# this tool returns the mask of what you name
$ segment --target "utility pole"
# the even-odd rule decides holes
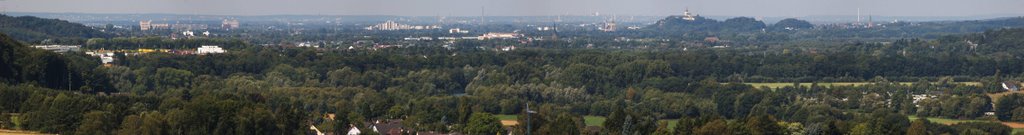
[[[525,132],[526,132],[526,135],[529,135],[530,133],[531,126],[530,125],[530,114],[531,116],[530,112],[531,112],[529,108],[529,102],[527,102],[526,107],[527,120],[526,122],[527,128]]]
[[[529,105],[529,100],[526,105],[526,112],[527,118],[526,125],[527,127],[525,133],[526,135],[530,135],[531,128],[530,123],[530,115],[536,113],[538,113],[537,112],[530,110]]]

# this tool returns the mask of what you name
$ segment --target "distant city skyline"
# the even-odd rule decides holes
[[[1017,16],[1024,15],[1024,1],[1017,0],[840,0],[662,0],[481,0],[0,0],[0,8],[6,12],[80,13],[149,14],[188,14],[211,15],[385,15],[408,16],[534,16],[577,15],[632,15],[653,16],[680,15],[686,8],[699,15],[725,16],[801,17],[806,16],[839,15],[856,15],[859,7],[862,15],[887,16],[987,16],[996,15]]]

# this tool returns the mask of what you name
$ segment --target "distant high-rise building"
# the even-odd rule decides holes
[[[615,21],[614,20],[606,23],[604,29],[603,27],[603,31],[609,32],[613,32],[617,30],[617,25]]]
[[[389,20],[381,24],[376,25],[379,26],[378,29],[383,30],[397,30],[406,28],[412,26],[410,26],[399,24],[395,22]]]
[[[868,23],[867,27],[869,27],[869,28],[874,26],[873,20],[871,15],[869,13]]]
[[[605,24],[603,28],[601,28],[602,31],[609,32],[613,32],[617,30],[617,25],[615,21],[615,17],[613,17],[613,19],[607,22],[605,22]]]
[[[150,26],[151,31],[153,29],[171,29],[171,25],[170,24],[162,23],[154,23],[150,24],[151,28]]]
[[[440,29],[441,27],[436,25],[420,26],[409,25],[397,23],[393,21],[390,20],[386,21],[386,22],[367,27],[364,29],[371,30],[386,30],[390,31],[393,30],[416,30],[435,29]]]
[[[151,27],[151,22],[153,21],[149,20],[144,20],[146,21],[141,21],[139,22],[140,30],[145,31],[150,30],[152,26]]]
[[[227,29],[235,29],[239,28],[239,21],[235,19],[224,19],[222,22],[222,28]]]
[[[559,25],[557,23],[553,23],[552,26],[552,34],[550,38],[551,38],[551,40],[555,41],[559,40],[558,30],[557,26]]]

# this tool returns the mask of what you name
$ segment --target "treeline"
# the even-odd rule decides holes
[[[36,43],[48,39],[63,39],[98,38],[108,37],[111,35],[80,24],[56,19],[46,19],[29,16],[24,16],[16,17],[4,15],[0,15],[0,32],[8,34],[11,37],[17,40]]]
[[[190,77],[187,71],[163,68],[157,72],[179,72],[185,75],[168,78],[153,76],[162,80],[192,79],[189,81],[152,84],[158,87],[150,90],[115,94],[82,94],[23,85],[12,86],[0,85],[0,109],[6,112],[0,124],[8,128],[36,130],[52,133],[83,134],[288,134],[308,132],[306,126],[313,125],[324,131],[343,133],[352,125],[364,131],[373,131],[368,127],[375,120],[403,119],[403,125],[412,131],[460,132],[467,133],[495,133],[504,131],[473,123],[496,123],[496,119],[485,114],[519,114],[519,123],[526,123],[525,115],[530,115],[531,129],[521,125],[513,127],[515,133],[531,132],[535,134],[719,134],[723,133],[744,134],[794,134],[815,133],[838,134],[900,134],[917,131],[905,115],[921,109],[915,108],[909,95],[943,91],[962,92],[966,94],[985,93],[978,91],[961,91],[981,89],[976,87],[954,84],[934,88],[926,87],[931,81],[908,86],[881,80],[864,86],[825,87],[814,85],[810,87],[756,88],[740,84],[721,84],[710,79],[699,82],[696,90],[685,92],[668,92],[655,88],[629,88],[612,93],[598,94],[587,93],[580,89],[565,86],[537,84],[483,87],[474,85],[483,80],[473,80],[469,94],[433,94],[430,83],[416,83],[418,77],[391,78],[386,89],[365,88],[362,83],[343,80],[333,86],[302,86],[316,83],[289,84],[287,80],[273,75],[285,70],[273,71],[260,75],[237,74],[226,78],[203,75]],[[943,133],[978,132],[994,134],[1008,134],[1008,127],[995,123],[980,122],[953,125],[925,124],[924,132]],[[607,120],[599,127],[586,127],[582,115],[606,116]],[[667,128],[667,122],[677,122],[676,128]],[[429,87],[408,87],[412,85],[423,85]],[[680,119],[673,121],[660,121],[665,119]],[[955,87],[951,91],[942,87]],[[528,103],[534,107],[525,108]]]
[[[192,94],[187,91],[178,90],[157,96],[153,95],[101,95],[74,93],[43,88],[27,85],[10,86],[0,83],[0,100],[4,101],[0,107],[2,115],[0,128],[42,131],[46,133],[73,134],[120,134],[125,135],[196,134],[304,134],[308,129],[306,123],[310,116],[292,98],[274,97],[263,97],[258,94],[235,94],[204,92]]]
[[[228,49],[238,49],[247,47],[249,44],[243,41],[235,39],[217,38],[194,38],[170,39],[159,37],[134,37],[130,38],[126,37],[119,37],[115,38],[93,38],[85,40],[84,45],[81,47],[88,49],[106,49],[110,50],[123,49],[137,49],[141,48],[156,49],[194,49],[204,45],[213,45]]]
[[[720,22],[716,20],[707,18],[700,16],[694,16],[693,20],[688,20],[683,16],[670,16],[655,23],[647,27],[646,29],[667,33],[682,33],[696,31],[720,33],[743,32],[750,32],[759,31],[767,27],[764,23],[753,18],[745,17],[740,17],[728,19]]]
[[[507,52],[483,50],[418,47],[365,50],[323,50],[300,48],[250,46],[233,50],[229,53],[205,55],[178,55],[159,53],[131,56],[119,55],[112,67],[100,67],[96,59],[74,54],[57,54],[29,48],[8,39],[2,57],[8,67],[1,71],[19,74],[5,76],[0,91],[1,126],[66,134],[300,134],[308,132],[311,125],[325,131],[340,133],[354,127],[366,132],[371,131],[372,121],[398,119],[410,131],[424,131],[497,134],[502,130],[494,128],[495,118],[487,114],[520,114],[519,123],[526,123],[525,115],[530,115],[530,127],[520,125],[512,127],[514,133],[559,134],[607,133],[612,134],[706,134],[734,133],[739,134],[813,133],[834,134],[901,134],[915,132],[1009,134],[1008,127],[996,123],[976,122],[953,125],[913,124],[906,117],[911,114],[964,119],[984,117],[984,112],[995,111],[997,117],[1012,119],[1018,116],[1013,110],[1022,110],[1009,103],[1024,103],[1014,98],[998,99],[994,108],[988,108],[985,94],[1003,91],[998,83],[1019,78],[1022,72],[1014,50],[986,51],[964,50],[960,42],[907,40],[887,44],[869,43],[802,49],[798,46],[773,49],[706,49],[647,51],[551,49],[523,49]],[[826,77],[867,82],[857,86],[796,85],[777,88],[756,88],[742,83],[755,78],[767,82],[807,77],[810,83]],[[584,115],[603,116],[609,119],[599,127],[587,127],[584,123]],[[21,57],[30,53],[48,55],[60,61],[33,61],[41,64],[25,63],[38,57]],[[939,100],[956,102],[914,101],[913,95],[940,95]],[[979,81],[982,85],[965,85],[948,76],[961,76],[967,80]],[[1004,38],[986,39],[985,44],[1017,43]],[[678,119],[677,129],[669,129],[661,120]],[[71,79],[61,76],[49,77],[45,74],[20,73],[71,73]],[[65,90],[66,82],[72,82],[72,91]],[[910,86],[899,83],[912,80]],[[949,106],[962,106],[959,110]]]
[[[31,84],[46,88],[92,92],[95,90],[112,90],[114,89],[106,79],[99,67],[99,59],[80,53],[72,53],[60,54],[25,46],[1,33],[0,36],[0,82],[10,84]]]
[[[1010,28],[1019,28],[1024,27],[1024,17],[1010,17],[1008,18],[1002,18],[986,20],[957,21],[955,22],[906,22],[884,23],[877,23],[875,27],[867,28],[832,28],[826,25],[824,28],[798,32],[794,34],[795,37],[812,38],[888,38],[917,38],[936,39],[945,36],[981,32],[997,29]]]
[[[418,47],[373,51],[343,50],[323,52],[311,49],[287,49],[259,47],[248,47],[230,55],[182,56],[158,54],[127,58],[117,63],[137,69],[144,67],[171,67],[203,74],[224,76],[239,72],[260,73],[277,65],[282,64],[306,68],[312,72],[323,74],[342,66],[350,67],[354,71],[406,69],[446,69],[441,71],[449,71],[467,66],[478,67],[500,66],[513,76],[509,82],[543,82],[560,79],[561,83],[576,86],[591,85],[596,86],[609,85],[621,88],[636,83],[657,83],[662,80],[700,80],[712,76],[722,81],[759,82],[848,82],[865,81],[880,75],[893,81],[914,82],[920,79],[936,81],[945,76],[952,76],[955,81],[981,81],[980,77],[995,75],[997,71],[1006,76],[1018,77],[1024,70],[1018,70],[1022,63],[1015,56],[1020,54],[1016,46],[1021,40],[1000,34],[991,34],[984,37],[1003,37],[971,41],[982,45],[972,48],[961,37],[937,42],[913,39],[899,40],[889,43],[852,43],[843,45],[816,47],[791,46],[763,48],[707,49],[648,51],[583,50],[571,49],[528,49],[510,52],[479,51],[475,49],[452,50],[430,47]],[[991,33],[1022,33],[1020,28],[990,32]],[[325,76],[312,77],[322,81]],[[539,74],[540,70],[551,74]],[[459,72],[478,72],[464,70]]]

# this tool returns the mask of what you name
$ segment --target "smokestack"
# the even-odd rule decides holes
[[[860,8],[857,8],[857,23],[861,23],[861,12]]]

